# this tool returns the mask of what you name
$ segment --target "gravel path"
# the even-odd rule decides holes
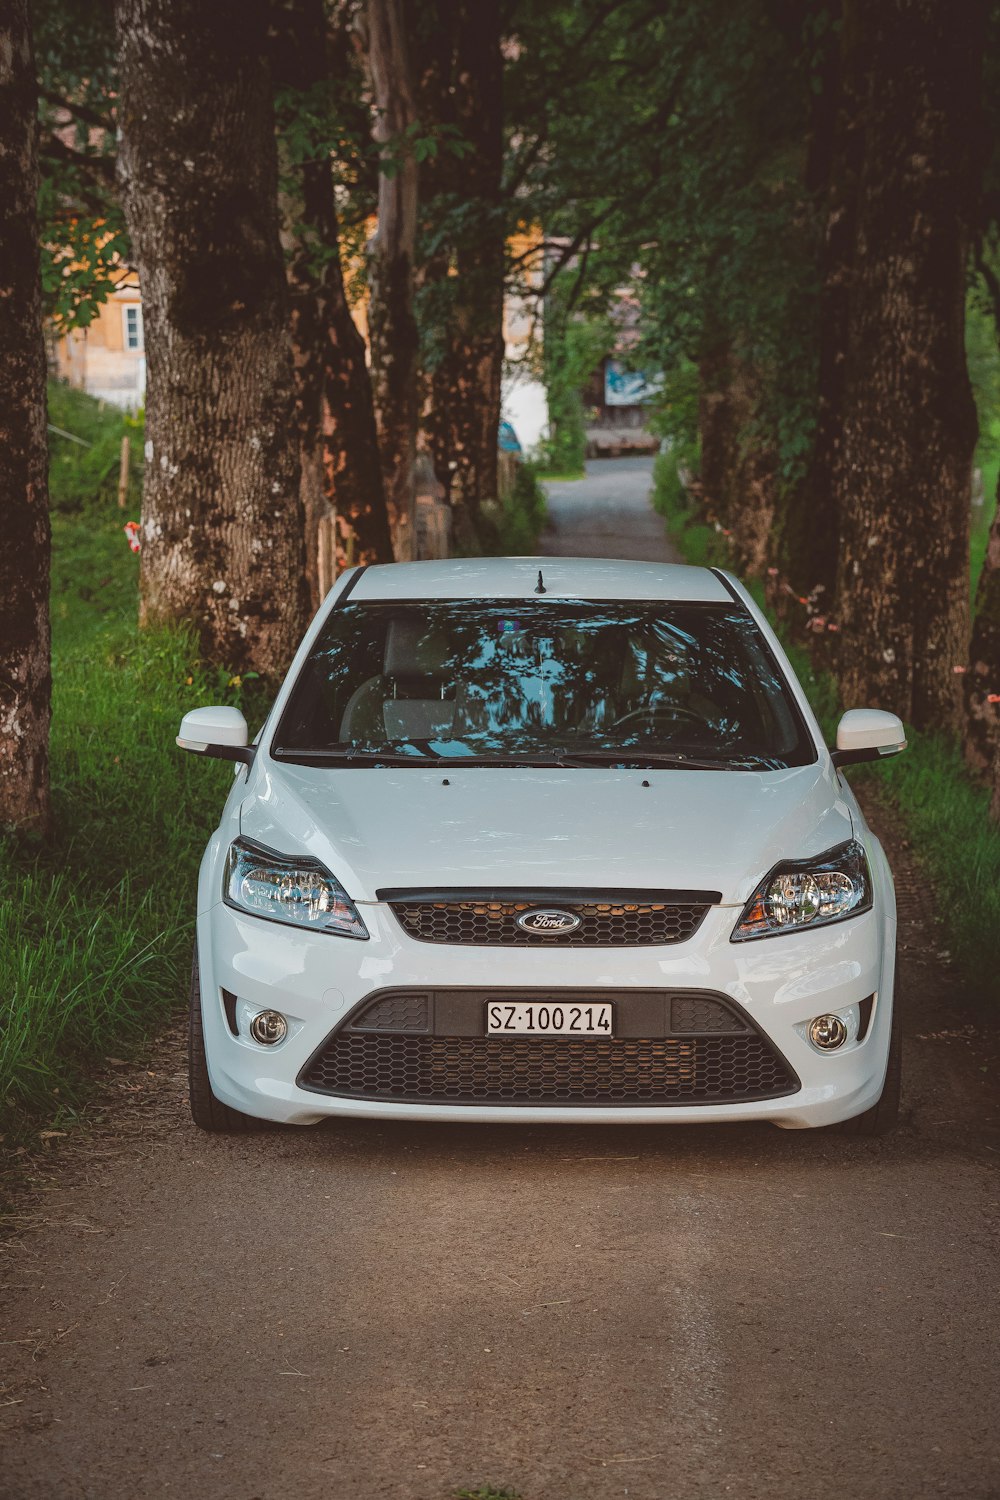
[[[930,1495],[982,1500],[1000,1495],[1000,1432],[997,1425],[998,1037],[967,1014],[912,853],[876,808],[899,878],[906,1041],[905,1124],[886,1142],[755,1128],[446,1128],[347,1122],[228,1140],[200,1136],[187,1121],[181,1028],[161,1039],[143,1066],[109,1068],[91,1129],[50,1145],[6,1226],[0,1401],[0,1495],[7,1500],[136,1500],[166,1495],[243,1500],[446,1500],[462,1487],[513,1486],[525,1500],[804,1500],[913,1500]],[[558,537],[577,502],[554,495]],[[592,465],[607,490],[620,467]]]

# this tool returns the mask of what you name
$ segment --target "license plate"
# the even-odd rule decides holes
[[[603,1003],[491,1002],[487,1005],[486,1020],[486,1034],[613,1035],[613,1009],[610,1003]]]

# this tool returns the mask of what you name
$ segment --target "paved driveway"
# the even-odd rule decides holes
[[[639,457],[588,461],[583,480],[546,483],[550,523],[541,539],[541,550],[545,555],[604,556],[655,561],[681,561],[679,555],[667,539],[662,518],[652,509],[649,499],[652,483],[653,458]]]

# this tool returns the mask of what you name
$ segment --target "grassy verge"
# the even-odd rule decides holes
[[[858,790],[866,784],[880,787],[898,808],[923,870],[935,889],[953,957],[961,964],[975,999],[996,1006],[997,998],[995,947],[1000,925],[1000,828],[988,817],[989,793],[968,772],[959,748],[942,737],[907,729],[908,751],[876,768],[856,767],[849,775]],[[689,563],[726,565],[724,539],[694,516],[667,455],[656,463],[654,501],[678,550]],[[806,649],[786,642],[786,648],[824,730],[832,743],[841,706],[836,682],[830,674],[816,671]],[[754,590],[759,603],[763,604],[762,591]]]
[[[183,633],[139,634],[135,624],[138,560],[128,550],[116,497],[117,456],[113,487],[73,501],[71,489],[53,474],[53,710],[51,760],[55,820],[53,836],[42,846],[10,839],[0,842],[0,990],[8,1003],[0,1034],[0,1126],[9,1144],[39,1125],[72,1118],[85,1095],[89,1076],[108,1054],[120,1055],[180,1003],[185,991],[193,923],[196,872],[202,848],[218,814],[233,768],[182,755],[173,744],[179,718],[187,708],[206,701],[239,702],[245,690],[199,664],[193,639]],[[108,428],[115,455],[122,418],[91,403],[85,415]]]

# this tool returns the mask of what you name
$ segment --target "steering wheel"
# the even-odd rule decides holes
[[[704,725],[705,719],[695,711],[679,705],[656,704],[643,706],[630,711],[611,723],[610,728],[617,729],[626,727],[631,723],[645,722],[654,729],[658,720],[669,718],[672,723],[681,720]]]

